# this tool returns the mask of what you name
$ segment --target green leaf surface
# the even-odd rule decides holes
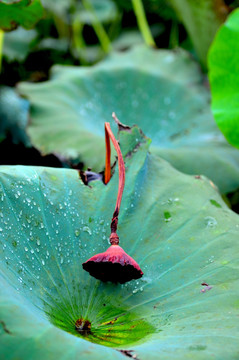
[[[228,144],[217,127],[212,116],[209,104],[210,96],[208,89],[204,86],[202,77],[197,65],[186,52],[159,51],[139,46],[127,52],[113,54],[97,65],[92,67],[71,67],[57,66],[53,68],[52,77],[50,81],[38,84],[22,83],[19,87],[20,93],[27,97],[31,103],[31,120],[28,130],[32,143],[43,153],[49,153],[54,152],[67,157],[79,157],[85,164],[97,171],[102,171],[104,164],[104,137],[103,126],[106,116],[108,119],[114,110],[121,121],[130,125],[138,124],[142,129],[152,140],[151,150],[172,163],[177,169],[190,174],[204,174],[214,181],[219,187],[222,192],[228,192],[236,189],[239,185],[239,152]],[[117,129],[112,120],[112,129]]]
[[[56,0],[58,1],[52,0],[41,0],[42,4],[44,7],[46,9],[54,14],[55,14],[66,17],[69,11],[72,2],[71,0]],[[72,1],[74,2],[76,1],[74,0]]]
[[[68,48],[68,43],[67,39],[60,39],[50,38],[46,37],[39,42],[37,46],[37,50],[51,50],[66,53]]]
[[[83,270],[81,264],[97,252],[102,252],[108,247],[109,225],[114,207],[118,184],[117,170],[107,187],[101,182],[93,182],[89,188],[83,185],[76,170],[15,166],[0,166],[0,191],[1,211],[0,215],[1,267],[1,356],[3,360],[22,359],[125,359],[124,350],[141,360],[156,359],[234,359],[238,358],[239,310],[238,250],[239,216],[226,207],[218,193],[206,178],[197,178],[180,173],[163,160],[147,152],[149,142],[136,127],[130,132],[122,132],[120,139],[126,161],[126,185],[120,214],[118,231],[121,245],[138,262],[144,273],[142,279],[121,285],[99,282]],[[75,329],[75,321],[80,318],[91,322],[91,331],[86,334],[78,334]]]
[[[225,19],[228,13],[228,9],[225,4],[223,0],[169,0],[169,2],[178,14],[190,36],[198,56],[201,61],[203,66],[206,68],[207,62],[207,56],[208,50],[212,42],[216,32]]]
[[[0,1],[0,28],[6,31],[14,30],[19,25],[27,29],[32,28],[43,16],[44,10],[41,4],[40,0],[20,0],[18,1],[14,1],[8,2],[4,1]]]
[[[122,31],[118,38],[116,38],[112,44],[113,48],[116,50],[120,51],[128,49],[137,45],[142,45],[144,42],[142,35],[138,30],[131,29],[127,29]],[[154,38],[162,34],[164,30],[164,26],[161,24],[157,24],[153,26],[151,26],[150,30]]]
[[[8,33],[5,33],[4,38],[3,54],[8,60],[9,61],[17,61],[22,62],[27,56],[33,48],[34,44],[35,46],[35,41],[37,37],[37,33],[35,29],[30,30],[26,30],[23,28],[19,27],[19,28],[15,30]]]
[[[114,22],[118,14],[117,8],[114,2],[110,0],[101,0],[100,2],[97,0],[90,0],[90,4],[92,8],[92,10],[97,18],[101,23],[109,23]],[[82,24],[86,24],[90,25],[95,22],[95,19],[93,15],[92,17],[92,12],[85,8],[83,4],[80,3],[77,8],[77,12],[76,15],[78,19],[79,20],[80,20]]]
[[[11,137],[14,143],[24,143],[27,147],[30,143],[29,139],[26,133],[26,128],[28,120],[29,108],[29,103],[26,99],[22,99],[11,87],[1,86],[0,89],[0,140],[2,140],[7,136],[5,135],[11,134]]]
[[[239,77],[238,75],[239,71],[239,9],[237,9],[229,16],[225,24],[219,30],[210,49],[208,61],[209,69],[209,75],[212,94],[212,110],[216,121],[219,127],[229,142],[233,145],[239,148]]]

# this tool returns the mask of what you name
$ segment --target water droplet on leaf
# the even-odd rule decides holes
[[[92,235],[92,231],[91,230],[88,226],[84,226],[83,229],[84,232],[86,232],[90,235]]]
[[[208,216],[204,218],[205,222],[207,228],[212,228],[216,226],[217,224],[217,223],[216,219],[210,216]]]

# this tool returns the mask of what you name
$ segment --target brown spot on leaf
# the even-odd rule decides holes
[[[124,355],[130,358],[132,358],[136,360],[140,360],[139,359],[136,354],[133,354],[133,351],[135,350],[117,350],[119,351]]]
[[[0,323],[2,327],[4,332],[10,335],[12,335],[11,331],[8,329],[4,321],[0,321]]]
[[[75,330],[81,334],[82,335],[87,335],[91,333],[91,322],[88,320],[84,320],[86,319],[79,318],[75,323]]]

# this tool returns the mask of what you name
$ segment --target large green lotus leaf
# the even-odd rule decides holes
[[[216,121],[219,127],[229,142],[234,146],[239,147],[239,110],[238,106],[239,100],[239,78],[238,74],[239,70],[239,9],[237,9],[229,16],[225,24],[219,30],[210,49],[208,61],[209,69],[209,73],[212,95],[212,110]]]
[[[209,105],[210,100],[209,92],[202,83],[203,79],[197,65],[186,52],[159,51],[139,46],[125,53],[116,53],[94,67],[70,67],[58,66],[54,68],[51,80],[46,82],[37,84],[25,83],[20,84],[20,92],[29,98],[31,105],[31,120],[28,130],[32,143],[44,153],[54,152],[69,157],[80,157],[83,162],[97,171],[101,171],[104,165],[104,122],[114,110],[121,121],[130,125],[139,124],[143,131],[152,138],[152,146],[151,150],[172,163],[177,169],[190,174],[204,174],[214,181],[224,193],[234,190],[239,186],[239,152],[228,144],[214,122]]]
[[[83,270],[81,264],[94,254],[105,250],[108,246],[109,226],[117,193],[118,177],[117,170],[107,187],[101,182],[93,182],[90,187],[83,185],[76,170],[15,166],[2,166],[0,171],[1,189],[0,237],[2,253],[1,273],[3,278],[1,286],[1,359],[124,359],[126,354],[141,360],[152,359],[234,359],[238,358],[239,314],[238,244],[239,228],[239,216],[226,207],[218,193],[206,178],[185,175],[177,171],[166,162],[147,152],[148,140],[142,136],[137,127],[130,132],[123,132],[120,139],[126,161],[126,186],[123,198],[118,231],[122,247],[138,262],[144,273],[142,279],[121,285],[99,282]],[[84,334],[77,333],[74,324],[77,319],[91,322],[91,330]]]
[[[43,16],[44,10],[41,4],[40,0],[20,0],[6,1],[0,0],[0,28],[6,31],[14,30],[18,25],[20,25],[27,29],[29,29],[33,27],[37,21],[39,21]]]

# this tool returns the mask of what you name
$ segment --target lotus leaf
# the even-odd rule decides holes
[[[238,249],[239,217],[226,206],[214,186],[205,178],[181,174],[165,161],[148,152],[149,142],[135,126],[131,131],[121,131],[120,140],[126,163],[126,185],[118,226],[121,244],[128,253],[136,259],[145,275],[139,280],[121,285],[99,282],[82,269],[82,262],[97,252],[104,251],[108,245],[109,225],[117,192],[117,170],[107,186],[98,181],[92,182],[90,188],[82,183],[76,170],[17,166],[0,166],[0,194],[1,210],[0,214],[1,268],[1,359],[95,359],[125,359],[125,354],[141,360],[152,359],[217,359],[234,359],[238,358],[239,310]],[[75,328],[75,323],[83,324],[80,333]]]
[[[75,67],[57,66],[53,68],[51,80],[40,84],[20,83],[19,92],[30,99],[31,105],[31,119],[28,130],[32,143],[45,154],[53,152],[68,157],[80,157],[80,160],[97,171],[102,171],[104,164],[104,138],[103,125],[106,117],[109,117],[114,110],[120,119],[130,125],[137,124],[152,138],[151,151],[159,155],[181,171],[191,174],[204,174],[217,184],[222,192],[234,191],[239,185],[239,152],[228,144],[215,124],[210,108],[210,93],[203,83],[204,79],[196,64],[185,51],[150,50],[143,46],[139,46],[125,53],[115,53],[94,67]]]
[[[209,72],[212,95],[212,110],[216,121],[220,129],[231,144],[238,148],[239,148],[239,111],[238,107],[239,99],[239,80],[238,76],[239,66],[239,8],[230,15],[225,23],[218,32],[211,47],[209,55]]]
[[[225,20],[228,13],[228,8],[225,4],[224,0],[178,0],[169,0],[169,2],[175,10],[185,26],[190,36],[198,56],[201,61],[202,65],[206,68],[207,62],[207,56],[209,48],[217,31],[219,27]]]
[[[32,49],[34,45],[35,41],[37,37],[37,33],[35,29],[30,30],[26,30],[23,28],[19,27],[19,28],[4,35],[4,43],[3,52],[4,56],[9,60],[7,61],[14,61],[19,60],[17,61],[22,62],[27,56]]]
[[[31,28],[43,17],[44,11],[41,4],[40,0],[22,0],[4,1],[0,0],[0,28],[6,31],[14,30],[19,25],[20,25],[27,29]]]
[[[28,146],[30,143],[27,135],[26,134],[26,127],[28,119],[29,103],[26,99],[22,99],[12,88],[5,86],[0,86],[0,120],[1,118],[0,127],[0,140],[4,139],[6,135],[11,134],[11,137],[14,143],[18,143],[21,142]]]

